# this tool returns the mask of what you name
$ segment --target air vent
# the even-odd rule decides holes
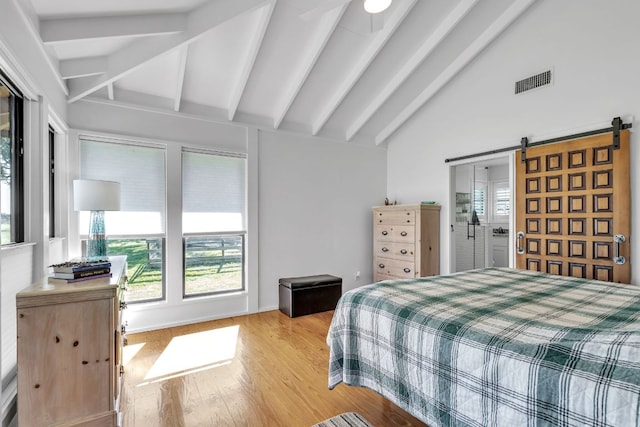
[[[542,73],[526,78],[515,83],[515,94],[518,94],[524,92],[543,86],[547,85],[551,83],[551,69]]]

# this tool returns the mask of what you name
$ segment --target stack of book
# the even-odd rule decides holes
[[[53,274],[50,278],[50,281],[73,283],[88,280],[111,277],[111,262],[107,259],[76,259],[59,264],[55,264],[50,266],[53,270]]]

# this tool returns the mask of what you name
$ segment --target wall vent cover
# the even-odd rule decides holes
[[[551,83],[551,69],[541,73],[524,79],[516,82],[515,85],[515,94],[518,94],[524,92],[543,86],[547,85]]]

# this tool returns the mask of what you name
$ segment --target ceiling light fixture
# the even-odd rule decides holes
[[[366,12],[374,14],[379,13],[387,9],[390,5],[392,0],[364,0],[364,8]]]

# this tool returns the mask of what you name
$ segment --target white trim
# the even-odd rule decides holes
[[[13,2],[25,24],[28,30],[30,35],[34,40],[40,52],[48,66],[60,88],[61,88],[65,95],[69,95],[68,89],[57,68],[53,61],[46,51],[43,43],[41,42],[39,33],[29,18],[18,0],[13,0]]]
[[[20,64],[20,63],[11,52],[7,45],[0,32],[0,69],[8,76],[11,81],[22,93],[25,98],[32,100],[37,99],[37,93],[39,89],[30,75]]]
[[[488,160],[499,159],[504,158],[509,165],[509,184],[511,191],[512,203],[508,221],[510,230],[515,230],[515,197],[515,180],[513,159],[514,157],[513,152],[507,152],[495,153],[484,156],[447,163],[449,174],[449,208],[448,223],[445,228],[449,236],[448,240],[449,244],[449,272],[456,272],[456,250],[455,233],[451,232],[449,224],[456,224],[455,218],[456,212],[455,208],[456,188],[456,179],[455,168],[459,166],[470,165]],[[513,242],[512,235],[515,236],[515,231],[509,237],[509,266],[513,267]]]

